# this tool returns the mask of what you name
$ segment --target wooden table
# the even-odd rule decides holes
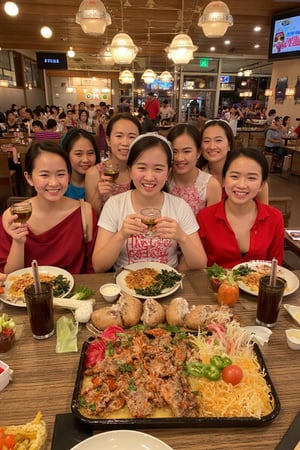
[[[12,350],[0,356],[14,371],[13,381],[0,393],[1,403],[0,413],[1,425],[24,423],[32,419],[40,409],[47,424],[48,436],[46,450],[50,450],[54,423],[56,414],[70,413],[72,395],[75,382],[81,346],[84,340],[90,335],[83,325],[78,334],[78,353],[59,354],[55,352],[56,340],[55,336],[45,341],[39,341],[32,338],[25,309],[10,306],[0,302],[0,313],[5,312],[14,317],[18,326],[17,341]],[[271,377],[281,402],[281,412],[275,420],[265,427],[254,428],[190,428],[142,429],[142,431],[152,434],[165,442],[175,450],[213,450],[251,449],[274,449],[285,433],[299,409],[300,389],[299,377],[300,369],[300,354],[287,348],[284,329],[296,326],[283,308],[279,320],[274,330],[269,343],[263,347],[263,355]],[[186,274],[183,284],[183,289],[162,300],[165,305],[172,297],[183,296],[192,304],[207,304],[216,302],[215,294],[209,289],[206,274],[202,271],[191,271]],[[233,308],[243,325],[255,325],[256,297],[241,292],[240,302]],[[113,273],[91,275],[78,275],[74,277],[76,285],[88,285],[95,290],[96,307],[103,305],[98,289],[101,284],[113,281]],[[299,304],[300,290],[283,299],[290,304]],[[69,313],[65,310],[57,310],[56,318]],[[300,271],[295,273],[300,277]]]
[[[286,228],[285,232],[285,236],[284,240],[285,246],[286,247],[296,254],[296,255],[300,257],[300,240],[293,240],[289,234],[288,235],[287,230],[299,230],[300,232],[300,227],[295,227],[291,228]]]

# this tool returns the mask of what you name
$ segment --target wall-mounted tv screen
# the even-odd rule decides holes
[[[55,70],[67,70],[68,68],[67,61],[66,53],[41,52],[36,52],[37,62],[37,64],[38,68],[42,69]]]
[[[300,8],[299,8],[279,13],[272,17],[269,47],[269,60],[273,61],[285,59],[293,59],[300,56]]]
[[[162,81],[158,79],[155,79],[151,84],[151,89],[156,90],[168,90],[172,89],[173,84],[172,81],[166,82]],[[149,84],[148,86],[150,86]]]

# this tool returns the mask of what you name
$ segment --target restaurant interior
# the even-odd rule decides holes
[[[63,0],[50,2],[46,0],[16,0],[0,4],[0,111],[5,112],[13,104],[31,107],[48,104],[64,107],[84,102],[87,106],[104,102],[116,110],[122,96],[130,101],[132,112],[143,106],[149,92],[153,92],[160,102],[167,99],[176,113],[176,121],[197,124],[200,116],[190,116],[189,104],[195,99],[208,119],[219,116],[223,107],[234,105],[247,107],[252,113],[238,126],[236,139],[237,145],[255,147],[264,152],[266,118],[254,116],[255,108],[275,109],[277,116],[291,116],[291,128],[283,143],[286,153],[280,170],[274,170],[274,157],[267,155],[270,171],[269,180],[269,203],[282,211],[285,227],[283,272],[292,278],[283,296],[280,314],[275,326],[267,329],[267,338],[256,331],[257,294],[240,286],[240,298],[231,310],[243,326],[251,326],[259,368],[267,379],[270,412],[254,417],[236,415],[202,417],[202,410],[197,418],[161,416],[147,418],[120,416],[93,421],[91,417],[83,415],[79,395],[87,347],[95,340],[95,330],[76,319],[76,308],[60,306],[63,299],[58,299],[54,312],[55,323],[63,316],[72,324],[72,350],[62,351],[58,344],[58,330],[46,339],[33,339],[24,296],[18,305],[0,293],[0,315],[6,314],[16,320],[13,347],[1,354],[1,328],[0,336],[0,450],[5,429],[24,442],[24,450],[95,450],[100,447],[121,450],[237,450],[295,450],[300,444],[299,382],[300,360],[288,340],[287,329],[299,334],[300,313],[291,313],[288,308],[300,308],[300,239],[293,239],[287,231],[300,231],[300,211],[298,200],[300,185],[300,140],[292,131],[300,124],[300,0],[253,0],[251,4],[240,1],[178,0]],[[211,287],[205,270],[187,271],[176,288],[157,298],[165,312],[171,300],[183,296],[191,306],[217,305],[217,298]],[[27,196],[26,186],[20,191],[16,175],[6,164],[7,152],[0,152],[0,213],[15,201]],[[68,275],[72,287],[87,286],[93,291],[92,305],[96,309],[109,307],[99,289],[104,284],[117,282],[118,274],[106,273]],[[2,132],[0,144],[15,146],[22,170],[30,136],[24,132],[24,141]],[[38,436],[40,428],[44,434],[35,448],[29,446]],[[18,433],[8,426],[26,424]],[[164,135],[170,130],[160,127],[159,132]],[[96,441],[100,433],[106,440]],[[219,328],[218,340],[223,340]]]

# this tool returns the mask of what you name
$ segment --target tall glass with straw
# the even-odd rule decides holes
[[[24,291],[24,293],[32,334],[35,339],[45,339],[51,337],[54,333],[53,301],[52,285],[47,282],[41,282],[38,267],[37,260],[32,261],[33,284],[29,285]]]
[[[257,324],[271,328],[275,326],[278,319],[280,308],[282,301],[283,296],[286,286],[286,280],[278,276],[277,275],[277,267],[278,263],[277,259],[273,258],[272,260],[271,269],[270,275],[264,276],[260,278],[259,283],[259,287],[257,307],[256,322]]]

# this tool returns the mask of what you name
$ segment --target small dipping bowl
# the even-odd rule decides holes
[[[99,288],[100,293],[107,302],[112,303],[119,297],[121,291],[120,287],[116,284],[112,283],[108,283],[103,285]]]
[[[300,329],[292,328],[293,329],[288,329],[284,332],[286,332],[287,343],[290,349],[291,348],[293,350],[300,350]]]
[[[7,386],[9,382],[10,372],[9,366],[7,364],[0,360],[0,391],[1,391]]]

